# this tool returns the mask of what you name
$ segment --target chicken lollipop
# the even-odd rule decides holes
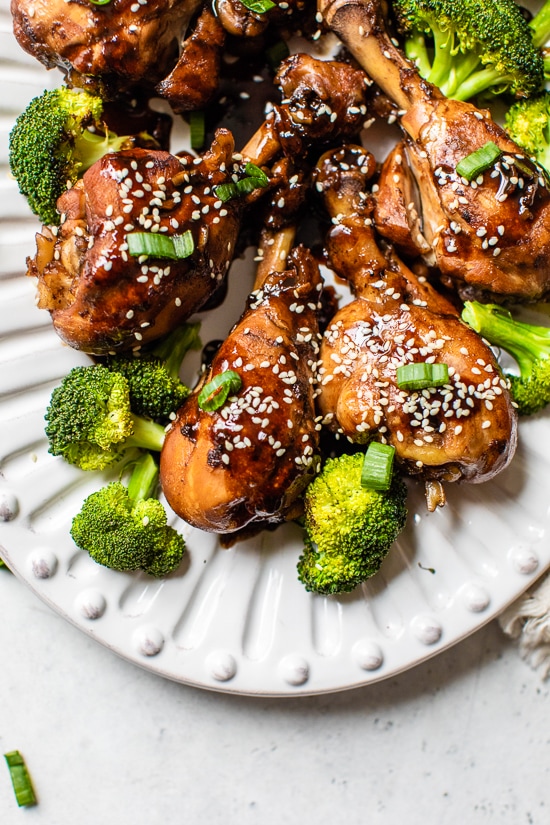
[[[380,3],[375,0],[321,0],[320,8],[326,22],[340,37],[359,62],[399,109],[401,127],[405,133],[402,149],[403,175],[410,174],[418,188],[423,238],[419,242],[420,252],[427,241],[430,251],[426,254],[430,263],[435,262],[444,277],[464,290],[482,291],[509,298],[537,299],[550,289],[550,192],[548,177],[509,137],[491,118],[489,113],[470,104],[445,98],[437,88],[424,80],[394,44],[386,32]],[[386,236],[399,241],[386,224]],[[384,191],[391,196],[391,177]]]
[[[428,480],[481,482],[490,479],[507,465],[516,450],[517,422],[507,386],[491,349],[460,320],[453,305],[424,280],[414,275],[389,248],[383,252],[376,241],[372,226],[372,199],[365,194],[365,180],[375,167],[372,158],[363,148],[351,146],[325,154],[317,166],[316,183],[333,223],[326,240],[329,262],[337,274],[348,281],[355,298],[336,313],[325,332],[320,355],[318,402],[326,424],[355,443],[365,443],[373,437],[382,438],[395,447],[397,458],[407,472]]]
[[[166,437],[161,455],[161,482],[167,501],[179,516],[199,529],[229,534],[256,525],[281,522],[299,515],[301,494],[318,468],[318,425],[315,420],[315,372],[319,350],[317,315],[322,284],[317,264],[305,248],[299,246],[289,254],[294,232],[288,229],[265,238],[264,254],[246,310],[216,354],[201,383],[184,403]]]

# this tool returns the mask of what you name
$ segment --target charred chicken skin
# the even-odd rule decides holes
[[[384,253],[377,243],[372,226],[372,199],[365,194],[365,180],[373,166],[372,158],[360,147],[350,147],[325,154],[317,167],[316,183],[333,223],[326,240],[329,261],[336,273],[348,281],[355,298],[336,313],[324,335],[320,357],[318,402],[326,425],[359,444],[380,436],[395,447],[398,460],[408,473],[428,480],[481,482],[490,479],[507,465],[516,449],[517,421],[508,390],[493,353],[480,337],[460,321],[453,305],[424,280],[418,279],[389,248]],[[397,368],[416,361],[448,364],[449,380],[444,385],[415,391],[400,388],[397,382]]]
[[[278,523],[298,515],[300,495],[318,468],[318,425],[315,420],[315,372],[319,350],[317,318],[321,281],[317,264],[305,247],[294,248],[285,264],[288,249],[283,232],[265,255],[245,312],[217,353],[202,382],[185,402],[167,434],[161,455],[161,483],[168,503],[179,516],[194,526],[210,532],[231,533],[257,524]],[[202,410],[198,403],[199,393],[212,379],[229,370],[236,372],[242,381],[240,389],[217,410]]]
[[[532,300],[540,297],[550,290],[550,191],[547,177],[490,117],[489,113],[470,104],[445,98],[436,87],[421,79],[414,67],[396,47],[386,32],[380,3],[375,0],[321,0],[320,8],[326,22],[340,37],[358,61],[399,109],[401,126],[405,134],[402,150],[404,174],[411,174],[418,189],[424,238],[431,248],[426,258],[436,264],[445,278],[466,290],[482,291],[505,297]],[[457,163],[492,141],[502,153],[493,166],[470,182],[456,172]],[[386,236],[390,236],[390,226],[386,225]]]
[[[37,237],[37,254],[28,264],[28,274],[38,277],[39,306],[50,311],[54,327],[62,339],[75,348],[98,355],[139,346],[165,334],[200,308],[219,286],[226,274],[238,232],[240,213],[239,199],[222,204],[213,189],[229,179],[233,171],[233,141],[229,132],[220,130],[210,150],[195,162],[191,155],[177,157],[166,152],[135,149],[109,154],[91,167],[77,184],[60,197],[58,204],[63,219],[58,231],[45,226]],[[128,235],[137,232],[156,232],[169,236],[180,235],[191,232],[195,249],[190,257],[176,260],[130,256],[128,249]]]

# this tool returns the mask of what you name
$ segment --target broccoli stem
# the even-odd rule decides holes
[[[458,87],[453,94],[454,99],[464,101],[468,100],[475,96],[480,94],[493,86],[497,86],[500,83],[505,84],[513,79],[511,78],[502,76],[497,69],[483,68],[478,71],[473,73],[463,82]]]
[[[453,33],[449,30],[443,30],[434,24],[433,26],[434,48],[434,56],[428,79],[433,84],[440,87],[447,81],[453,70],[453,66],[455,58],[454,51],[450,42],[453,38]]]
[[[508,311],[494,305],[484,305],[477,302],[466,302],[461,318],[477,332],[493,344],[502,348],[514,358],[519,366],[521,377],[525,379],[529,377],[534,363],[550,356],[550,328],[528,324],[515,320]]]
[[[126,439],[125,446],[132,447],[138,447],[145,450],[150,450],[156,452],[160,452],[162,448],[166,434],[163,426],[140,416],[132,415],[133,431],[131,435]]]
[[[179,377],[179,371],[183,360],[188,351],[200,349],[201,343],[199,336],[200,323],[187,323],[176,329],[165,338],[153,351],[153,355],[164,362],[166,370],[171,377],[176,381]]]
[[[535,46],[539,48],[545,45],[550,38],[550,2],[547,0],[547,1],[531,20],[529,24],[533,32],[533,41]]]
[[[95,162],[99,160],[107,153],[119,151],[128,139],[128,135],[120,137],[116,135],[108,133],[104,135],[91,132],[87,129],[75,139],[74,146],[75,153],[78,157],[81,164],[79,172],[81,174],[92,166]]]
[[[150,453],[144,452],[138,459],[135,464],[127,485],[128,493],[129,497],[134,504],[141,500],[155,497],[159,476],[159,470],[158,466]]]
[[[409,37],[405,43],[405,51],[406,55],[416,66],[422,77],[428,77],[431,70],[431,63],[424,35],[420,33],[415,33]]]

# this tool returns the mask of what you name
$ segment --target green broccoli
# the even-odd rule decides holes
[[[76,545],[87,552],[97,563],[115,570],[126,571],[140,569],[156,577],[162,577],[176,569],[180,563],[185,551],[185,542],[182,536],[167,523],[167,515],[163,505],[155,496],[158,485],[159,472],[157,464],[147,451],[136,462],[127,486],[120,481],[112,482],[86,498],[80,511],[72,520],[71,535]]]
[[[543,61],[545,78],[550,78],[550,50],[548,47],[550,39],[550,0],[546,1],[534,16],[529,23],[532,33],[534,45],[541,50]]]
[[[517,102],[511,106],[505,116],[505,127],[513,140],[550,173],[550,95],[549,91],[544,91],[527,100]]]
[[[160,452],[166,431],[160,424],[133,414],[131,410],[129,386],[123,375],[112,372],[103,365],[75,366],[52,393],[45,416],[49,451],[53,455],[60,455],[67,461],[85,470],[100,470],[121,459],[128,447],[137,447]]]
[[[484,92],[501,93],[505,91],[517,97],[527,97],[538,91],[543,84],[543,63],[540,51],[533,42],[531,29],[514,0],[394,0],[393,5],[398,28],[405,40],[404,45],[407,56],[415,62],[421,75],[440,88],[447,97],[465,101]]]
[[[191,349],[199,349],[201,345],[199,335],[200,323],[182,325],[160,342],[150,353],[135,355],[120,354],[112,357],[105,363],[109,370],[123,374],[128,382],[130,394],[130,407],[135,414],[166,422],[172,414],[178,409],[190,393],[190,389],[179,380],[179,370],[185,354]]]
[[[358,453],[327,459],[321,471],[306,489],[304,500],[305,549],[298,562],[298,577],[308,591],[327,594],[351,591],[378,571],[391,546],[404,526],[407,518],[405,483],[394,474],[389,490],[377,491],[363,487],[361,481],[364,453]]]
[[[514,319],[509,311],[497,305],[466,302],[461,319],[492,344],[501,348],[514,358],[519,368],[519,375],[507,374],[511,387],[511,393],[520,415],[530,415],[540,410],[550,403],[550,328],[533,325]]]
[[[55,206],[59,197],[70,186],[96,161],[109,152],[118,151],[131,139],[127,136],[119,137],[107,129],[102,121],[103,101],[99,96],[83,91],[61,87],[53,90],[46,90],[39,96],[33,99],[16,121],[9,138],[9,164],[21,192],[27,199],[31,210],[46,224],[60,224],[60,216]]]

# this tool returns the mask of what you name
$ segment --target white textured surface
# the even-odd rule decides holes
[[[399,676],[349,692],[311,697],[275,699],[222,695],[163,680],[121,659],[63,621],[6,571],[0,571],[0,753],[20,748],[32,772],[40,804],[35,809],[17,810],[3,761],[0,757],[0,822],[4,825],[189,825],[337,825],[548,825],[550,802],[548,723],[549,687],[521,660],[516,648],[493,622],[450,650]]]
[[[448,504],[443,510],[428,515],[421,487],[410,483],[409,522],[377,576],[352,594],[327,598],[308,595],[296,577],[296,562],[301,549],[300,530],[290,524],[223,551],[214,537],[179,524],[189,546],[188,557],[177,572],[161,582],[143,574],[125,575],[101,568],[75,547],[69,535],[70,522],[86,495],[110,477],[83,473],[48,454],[43,417],[52,387],[75,365],[89,360],[62,344],[51,327],[48,314],[34,307],[34,284],[23,276],[25,256],[34,252],[34,233],[37,227],[6,168],[8,125],[30,97],[62,81],[59,72],[47,72],[23,54],[10,35],[8,14],[0,12],[0,76],[2,80],[0,164],[3,158],[0,197],[0,375],[0,548],[11,567],[44,601],[97,640],[145,668],[175,680],[227,692],[272,695],[327,692],[385,679],[447,648],[494,617],[550,565],[549,516],[545,489],[550,475],[549,417],[543,416],[522,424],[519,451],[511,467],[492,482],[479,487],[447,485]],[[231,268],[229,298],[222,309],[204,316],[202,341],[219,338],[241,311],[251,279],[251,255]]]

